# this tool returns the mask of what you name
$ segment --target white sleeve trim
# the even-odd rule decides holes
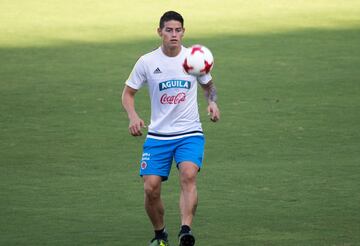
[[[200,84],[205,84],[209,83],[212,79],[212,77],[210,73],[203,75],[198,77],[197,79]]]

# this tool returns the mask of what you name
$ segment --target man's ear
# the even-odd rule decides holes
[[[160,28],[161,27],[157,28],[157,32],[160,37],[162,37],[162,31],[161,33],[162,29]]]

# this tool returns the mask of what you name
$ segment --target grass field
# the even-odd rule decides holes
[[[215,55],[215,67],[212,73],[218,88],[222,119],[217,125],[207,119],[204,99],[199,98],[202,119],[207,141],[204,167],[198,178],[200,204],[193,228],[198,240],[197,246],[294,246],[360,246],[360,2],[355,0],[341,1],[332,0],[214,1],[140,1],[136,3],[130,1],[62,0],[45,1],[1,0],[0,7],[0,245],[145,245],[152,236],[152,229],[143,209],[142,182],[138,176],[138,163],[144,138],[130,137],[127,130],[128,121],[120,106],[120,92],[138,56],[160,45],[155,32],[160,14],[169,9],[177,10],[184,14],[186,31],[185,45],[200,43],[209,47]],[[177,172],[174,168],[169,181],[162,187],[171,246],[175,245],[179,224],[178,200],[179,190]],[[142,90],[137,97],[137,108],[143,119],[149,119],[148,91]]]

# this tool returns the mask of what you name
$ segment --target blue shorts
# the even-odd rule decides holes
[[[140,165],[140,176],[147,175],[154,175],[161,176],[163,181],[167,180],[170,173],[171,167],[174,159],[176,163],[177,167],[181,162],[188,161],[192,162],[198,166],[200,171],[202,164],[204,152],[204,145],[205,143],[204,136],[200,135],[201,136],[193,136],[185,137],[177,139],[169,140],[160,140],[152,138],[147,138],[143,146],[143,150],[142,159]]]

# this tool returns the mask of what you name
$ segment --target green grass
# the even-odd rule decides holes
[[[348,246],[360,245],[360,194],[360,135],[359,131],[360,119],[360,4],[356,1],[221,1],[202,1],[164,4],[160,1],[142,1],[135,7],[131,2],[101,1],[2,1],[0,14],[0,245],[145,245],[153,233],[143,209],[142,183],[138,175],[138,162],[144,138],[131,138],[127,131],[128,120],[120,107],[120,92],[138,56],[159,45],[155,30],[160,14],[168,9],[177,9],[184,14],[187,28],[185,44],[201,43],[211,48],[215,57],[213,76],[218,88],[222,119],[216,125],[207,120],[204,99],[199,97],[200,109],[207,141],[204,167],[199,176],[200,203],[193,228],[198,240],[197,245],[255,245]],[[176,236],[179,225],[177,172],[174,168],[169,181],[164,185],[163,196],[166,207],[166,218],[172,245],[176,245]],[[137,109],[144,119],[149,119],[148,93],[144,90],[137,96]],[[206,4],[202,12],[197,7]]]

